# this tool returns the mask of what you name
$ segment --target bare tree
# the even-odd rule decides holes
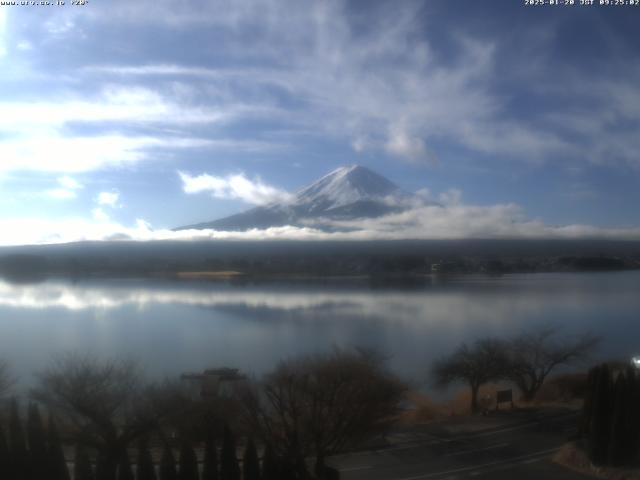
[[[507,377],[518,387],[524,400],[529,401],[533,400],[549,374],[558,366],[571,364],[587,358],[600,341],[599,337],[589,333],[581,335],[575,338],[561,337],[557,328],[545,326],[526,332],[509,341],[509,365]]]
[[[313,455],[316,459],[316,471],[323,471],[326,457],[344,450],[385,429],[397,411],[406,389],[399,379],[387,371],[377,357],[369,353],[336,350],[330,354],[304,357],[283,362],[270,374],[266,376],[262,384],[255,384],[243,390],[240,394],[246,417],[253,431],[294,463],[296,469],[303,478],[306,473],[304,458]]]
[[[39,375],[39,384],[32,392],[32,396],[59,414],[73,426],[77,443],[98,450],[105,463],[106,478],[114,480],[117,464],[131,442],[154,429],[165,416],[173,412],[176,404],[164,387],[155,385],[145,386],[136,365],[129,361],[113,361],[99,362],[86,356],[71,354],[58,357],[50,368]]]
[[[478,410],[478,393],[480,387],[488,382],[498,380],[506,375],[505,369],[508,359],[506,343],[501,340],[494,338],[486,338],[475,341],[471,346],[464,343],[451,355],[437,360],[432,367],[432,376],[437,386],[445,387],[455,382],[463,382],[468,384],[471,389],[471,411],[475,414]]]

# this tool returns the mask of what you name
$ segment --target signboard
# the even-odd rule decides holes
[[[511,403],[511,407],[513,408],[513,394],[512,389],[508,389],[508,390],[497,391],[496,406],[496,410],[500,409],[499,408],[499,404],[508,402]]]

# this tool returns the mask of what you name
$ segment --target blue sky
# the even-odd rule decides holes
[[[359,164],[370,167],[409,191],[427,189],[433,197],[456,198],[454,207],[438,213],[439,237],[454,236],[489,235],[514,223],[526,225],[518,235],[544,235],[562,227],[576,235],[602,234],[637,238],[640,170],[640,7],[525,7],[521,1],[300,1],[272,0],[171,2],[167,0],[91,0],[85,6],[0,6],[0,226],[5,233],[1,243],[28,243],[117,236],[148,238],[168,228],[221,217],[294,191],[340,165]],[[466,214],[496,219],[477,231],[460,230]],[[202,192],[188,182],[205,174],[216,179],[219,189]]]

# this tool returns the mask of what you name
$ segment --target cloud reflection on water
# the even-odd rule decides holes
[[[90,280],[74,283],[53,279],[39,284],[12,284],[0,280],[0,356],[8,359],[22,375],[43,368],[52,353],[64,350],[82,350],[105,356],[126,355],[138,357],[152,375],[178,374],[183,371],[218,365],[231,365],[256,373],[265,372],[285,356],[328,349],[335,345],[347,346],[358,345],[375,346],[390,354],[392,367],[416,379],[424,380],[430,360],[449,351],[462,341],[469,341],[484,335],[511,334],[536,324],[558,323],[570,331],[606,329],[618,353],[633,348],[633,321],[640,305],[637,289],[638,273],[593,275],[527,275],[496,278],[471,277],[451,282],[434,282],[412,289],[372,288],[365,283],[316,284],[303,282],[236,285],[221,283],[144,280]]]

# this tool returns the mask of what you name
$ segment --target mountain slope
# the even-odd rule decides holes
[[[254,228],[262,229],[272,227],[290,225],[296,226],[311,225],[322,229],[328,220],[352,220],[360,218],[374,218],[387,214],[404,210],[409,203],[419,201],[416,196],[403,191],[389,180],[365,167],[354,165],[337,169],[296,193],[291,201],[256,207],[247,211],[217,220],[178,228],[177,230],[192,229],[209,229],[242,231]]]

